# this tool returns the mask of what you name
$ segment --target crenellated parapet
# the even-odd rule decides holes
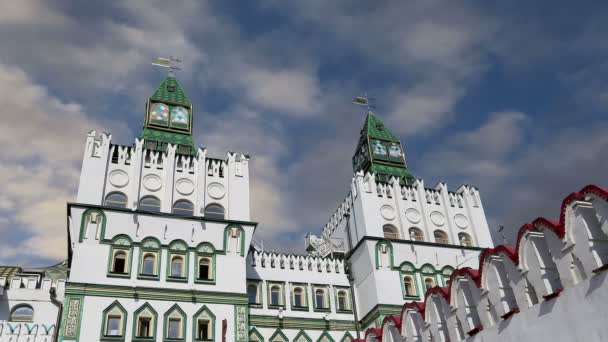
[[[423,301],[406,303],[402,308],[401,315],[385,317],[381,328],[368,329],[365,341],[419,341],[423,340],[454,341],[468,340],[485,330],[492,331],[490,335],[484,335],[483,340],[504,340],[499,336],[518,336],[518,334],[506,335],[505,329],[521,329],[520,324],[529,324],[524,322],[502,324],[508,320],[533,311],[524,321],[552,313],[549,308],[559,303],[562,297],[568,307],[583,300],[604,283],[599,275],[608,269],[608,190],[593,185],[589,185],[565,198],[562,203],[559,221],[552,221],[541,217],[522,226],[519,230],[515,247],[504,245],[486,249],[481,253],[478,269],[462,268],[453,271],[448,287],[434,287],[427,290]],[[564,307],[558,307],[556,315],[563,315]],[[541,315],[537,312],[539,306],[545,313]],[[585,289],[577,289],[583,284],[587,284]]]
[[[266,252],[252,251],[249,256],[250,258],[250,263],[253,268],[272,269],[282,269],[308,272],[344,274],[344,260],[336,258],[328,258],[309,256]]]
[[[106,133],[98,134],[93,131],[88,134],[85,148],[77,201],[84,204],[107,205],[109,196],[116,194],[113,206],[120,206],[135,210],[139,208],[141,200],[147,197],[158,206],[160,212],[173,213],[178,202],[180,207],[192,211],[194,216],[206,216],[206,209],[210,205],[215,205],[214,212],[223,211],[226,219],[249,221],[250,217],[249,206],[249,173],[248,169],[249,157],[241,153],[228,152],[225,159],[209,158],[206,148],[199,148],[191,154],[178,149],[178,145],[168,144],[164,150],[146,148],[145,140],[137,138],[132,146],[113,144],[111,135]]]

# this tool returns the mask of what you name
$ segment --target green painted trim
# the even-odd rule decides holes
[[[308,285],[304,283],[290,283],[290,296],[291,310],[298,311],[304,311],[308,312],[309,311],[308,294]],[[304,299],[303,306],[296,306],[294,305],[295,301],[295,288],[299,288],[303,289],[303,295]]]
[[[417,270],[413,264],[409,262],[403,262],[399,267],[399,281],[401,285],[403,299],[410,300],[420,300],[420,286],[417,274]],[[404,277],[409,275],[413,280],[416,293],[415,295],[407,295],[405,288]],[[404,271],[403,268],[405,265],[409,265],[414,271]]]
[[[331,311],[331,307],[329,291],[330,290],[329,285],[320,285],[312,284],[311,287],[312,294],[313,300],[313,311],[318,312],[329,312]],[[316,290],[318,290],[319,289],[324,290],[324,299],[323,297],[324,304],[327,304],[327,307],[323,307],[319,308],[317,305],[316,294]]]
[[[125,308],[116,300],[105,309],[102,314],[102,322],[100,334],[100,341],[125,341],[126,332],[127,312]],[[106,330],[107,318],[109,312],[115,308],[118,308],[122,315],[122,326],[121,330],[122,334],[121,336],[109,336],[105,335]]]
[[[382,245],[387,245],[389,250],[388,253],[389,253],[390,263],[390,268],[394,268],[394,258],[393,247],[391,241],[385,240],[381,240],[376,243],[375,250],[375,268],[379,270],[379,250]]]
[[[195,276],[195,283],[202,284],[216,284],[216,259],[215,254],[205,253],[196,253]],[[207,279],[199,279],[200,269],[200,259],[205,257],[211,259],[211,265],[212,269],[211,279],[207,280]]]
[[[351,313],[353,312],[352,307],[353,307],[352,302],[352,295],[350,287],[340,286],[334,286],[334,294],[335,308],[337,313]],[[338,293],[341,291],[346,291],[347,295],[345,299],[345,303],[347,307],[346,309],[339,309]]]
[[[274,339],[278,337],[277,336],[281,338],[283,340],[280,342],[289,342],[289,340],[284,334],[281,330],[282,329],[277,329],[271,337],[269,338],[269,342],[274,342]]]
[[[340,342],[349,342],[354,340],[354,337],[350,334],[351,333],[347,331],[343,337]],[[347,340],[347,338],[350,338],[350,340]]]
[[[234,336],[237,337],[238,335],[238,325],[237,308],[240,307],[236,305],[234,307]],[[241,307],[245,309],[245,325],[247,330],[249,331],[249,307],[247,306],[240,306]],[[234,342],[248,342],[249,340],[249,333],[247,333],[244,339],[239,339]]]
[[[230,224],[224,228],[224,237],[223,250],[227,252],[227,247],[229,236],[228,238],[229,231],[230,229],[235,228],[239,229],[240,233],[240,245],[241,243],[239,255],[244,256],[245,256],[245,231],[241,225],[237,224]]]
[[[118,245],[111,245],[109,254],[107,272],[107,276],[111,278],[130,278],[131,274],[133,249],[132,243],[130,246]],[[113,266],[114,252],[115,250],[124,251],[128,254],[128,260],[125,266],[126,266],[127,273],[114,273],[112,270]],[[123,235],[118,235],[112,239],[113,241],[120,237],[124,236],[128,238],[128,236]]]
[[[365,328],[377,318],[381,315],[398,315],[401,313],[402,305],[397,305],[377,304],[361,319],[360,324],[361,328]],[[347,329],[349,330],[355,330],[354,329]]]
[[[171,242],[167,250],[167,254],[166,275],[165,280],[169,282],[183,282],[188,283],[190,273],[189,266],[190,252],[188,248],[188,244],[184,241],[179,239]],[[182,256],[184,260],[183,270],[184,277],[175,277],[171,276],[171,262],[174,256]],[[187,248],[184,250],[177,250],[171,247],[177,244],[182,244]]]
[[[285,291],[285,283],[283,282],[271,281],[267,281],[267,289],[268,299],[267,297],[268,304],[268,308],[286,308]],[[271,287],[273,286],[276,285],[280,286],[281,290],[281,303],[278,305],[271,304]]]
[[[312,342],[312,339],[308,336],[304,330],[300,330],[300,332],[295,336],[294,341],[295,342],[300,342],[298,341],[300,338],[304,338],[307,342]]]
[[[144,242],[147,240],[156,240],[159,246],[161,245],[157,238],[150,237],[143,239],[140,245],[139,250],[139,258],[137,276],[138,279],[145,280],[160,281],[160,276],[161,258],[162,256],[160,248],[153,248],[143,247]],[[148,275],[142,274],[144,255],[147,253],[155,253],[156,257],[156,273],[158,274],[152,275]]]
[[[132,287],[128,286],[104,285],[97,284],[75,283],[71,282],[66,284],[66,288],[65,293],[71,295],[92,296],[118,298],[129,298],[147,300],[180,301],[198,303],[231,304],[238,304],[247,305],[247,295],[238,293],[227,293],[207,291],[183,290],[168,288]]]
[[[63,341],[64,339],[68,339],[76,341],[79,341],[80,336],[82,315],[84,304],[84,296],[80,295],[69,295],[66,293],[65,297],[64,302],[67,307],[64,307],[62,314],[61,325],[60,323],[58,334],[59,332],[59,342]],[[76,336],[64,336],[64,329],[66,325],[66,321],[70,302],[73,298],[79,300],[79,311],[78,316],[77,331]]]
[[[247,279],[246,285],[247,287],[247,295],[249,306],[253,307],[257,307],[261,308],[263,306],[262,299],[262,285],[261,287],[262,281],[258,280]],[[256,302],[254,303],[249,302],[249,294],[248,289],[250,285],[252,285],[256,286]]]
[[[251,340],[253,334],[254,335],[258,338],[260,342],[264,342],[264,340],[263,336],[255,327],[251,327],[249,331],[248,336],[249,340]]]
[[[133,319],[132,342],[138,342],[155,341],[157,337],[158,315],[157,313],[150,304],[146,302],[139,308],[134,312]],[[153,324],[152,337],[137,337],[137,323],[138,322],[140,313],[146,309],[148,309],[153,315]]]
[[[84,211],[81,217],[81,222],[78,241],[83,243],[84,237],[84,236],[85,219],[89,213],[94,212],[98,212],[100,215],[102,220],[101,224],[101,228],[100,237],[101,235],[102,237],[105,232],[106,218],[105,214],[103,210],[90,208]]]
[[[204,304],[193,316],[192,331],[192,341],[215,341],[215,327],[216,317]],[[211,333],[210,335],[211,339],[201,340],[197,338],[197,327],[199,316],[206,312],[210,318]]]
[[[183,341],[187,340],[186,339],[187,315],[185,313],[177,303],[170,308],[166,312],[163,317],[163,336],[162,338],[163,342]],[[169,316],[176,310],[181,317],[182,321],[182,338],[167,338],[168,330],[168,322]]]
[[[317,342],[322,342],[322,341],[324,337],[328,339],[331,342],[335,342],[335,341],[327,331],[324,331],[317,340]]]
[[[284,317],[283,319],[279,319],[276,315],[249,315],[250,326],[269,328],[316,330],[345,331],[348,330],[353,331],[357,328],[353,320],[331,320],[306,318],[294,317]]]

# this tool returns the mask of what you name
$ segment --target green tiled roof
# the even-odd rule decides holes
[[[7,278],[7,282],[11,282],[10,281],[16,273],[18,273],[22,271],[21,267],[11,266],[0,266],[0,277],[4,277]]]
[[[171,103],[181,104],[186,106],[190,106],[191,104],[190,100],[186,96],[181,86],[174,76],[167,76],[163,81],[150,98],[151,100],[173,102]]]
[[[400,141],[389,129],[385,127],[381,120],[373,113],[369,110],[364,127],[364,132],[366,132],[369,137],[393,141]]]
[[[45,277],[53,280],[54,281],[61,279],[67,280],[67,274],[69,269],[67,265],[67,260],[66,260],[62,262],[48,267],[43,268],[45,272]]]
[[[142,138],[147,141],[153,141],[163,143],[168,143],[176,145],[183,145],[191,147],[189,153],[193,155],[196,154],[195,146],[192,135],[173,132],[164,131],[148,128],[144,128],[143,131]],[[167,148],[156,148],[163,151]]]

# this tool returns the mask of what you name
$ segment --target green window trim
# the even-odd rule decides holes
[[[260,342],[264,342],[264,339],[262,334],[254,327],[252,327],[249,331],[248,335],[250,342],[252,339],[252,337],[256,337]]]
[[[350,334],[351,333],[347,331],[340,341],[341,342],[349,342],[354,341],[354,337]],[[351,340],[348,340],[349,339]]]
[[[380,260],[380,249],[382,245],[386,245],[388,249],[389,258],[390,266],[391,270],[394,266],[394,258],[393,247],[390,241],[386,240],[381,240],[376,243],[375,250],[375,268],[378,269],[381,267],[379,266]],[[386,267],[388,266],[384,266],[382,267]]]
[[[192,332],[192,341],[215,341],[215,327],[216,317],[204,304],[203,307],[195,313],[193,317]],[[210,326],[210,339],[201,340],[197,338],[198,325],[199,317],[203,315],[203,313],[207,315]]]
[[[287,342],[289,342],[289,340],[284,334],[281,330],[282,329],[277,329],[270,338],[269,341],[270,342],[275,342],[275,340],[277,337],[282,339],[282,341]]]
[[[334,296],[336,313],[351,313],[353,312],[352,307],[353,307],[352,302],[352,295],[349,287],[334,286]],[[340,291],[345,291],[346,295],[345,302],[346,306],[346,309],[339,309],[339,300],[338,295]]]
[[[107,222],[105,214],[103,210],[97,209],[88,209],[83,212],[81,219],[81,222],[79,234],[79,242],[83,242],[84,238],[84,232],[86,224],[86,219],[88,215],[92,212],[96,212],[98,213],[101,220],[100,235],[99,233],[100,239],[104,236],[106,223]]]
[[[187,316],[178,304],[174,304],[163,316],[163,342],[184,341],[186,340],[186,336]],[[181,334],[182,338],[170,338],[167,336],[169,331],[168,330],[168,324],[170,317],[175,310],[181,317],[181,328],[182,332]]]
[[[137,278],[143,280],[151,280],[156,281],[160,280],[161,260],[161,252],[160,248],[161,244],[156,238],[150,237],[142,240],[139,249],[140,254],[139,257],[138,267]],[[156,260],[156,275],[151,275],[143,274],[143,263],[145,255],[150,253],[154,253]]]
[[[325,338],[331,342],[335,342],[335,341],[327,331],[324,331],[319,337],[317,340],[317,342],[323,342],[323,338]]]
[[[195,278],[195,283],[200,284],[216,284],[216,258],[215,254],[203,253],[196,253]],[[200,272],[200,260],[204,258],[210,259],[211,275],[211,279],[203,279],[199,278]]]
[[[283,282],[279,282],[269,281],[271,282],[267,282],[267,291],[268,297],[267,295],[268,308],[271,309],[286,308],[285,291],[285,283]],[[272,298],[271,288],[276,285],[279,286],[280,290],[280,295],[279,297],[280,301],[279,305],[274,305],[271,300]]]
[[[118,301],[115,301],[105,309],[102,314],[102,322],[100,334],[100,341],[125,341],[126,332],[127,312],[124,308]],[[122,336],[112,336],[106,335],[107,331],[107,326],[106,326],[108,318],[109,313],[115,309],[116,307],[121,313],[121,330]]]
[[[330,298],[329,293],[329,286],[327,285],[312,285],[313,308],[313,311],[318,312],[331,312],[331,306],[329,298]],[[323,299],[324,303],[327,307],[318,308],[317,304],[316,295],[317,290],[323,290],[324,292]]]
[[[439,273],[432,265],[427,263],[421,266],[419,271],[422,279],[422,286],[424,290],[424,293],[426,293],[426,278],[432,278],[433,280],[434,286],[439,286],[438,278],[437,276]],[[425,268],[428,270],[430,271],[426,271]]]
[[[241,225],[233,224],[229,224],[224,230],[224,235],[223,250],[224,250],[226,254],[228,250],[228,242],[230,238],[229,235],[231,229],[233,228],[237,228],[240,232],[240,248],[239,255],[241,256],[245,256],[245,231]]]
[[[407,300],[420,300],[420,285],[419,283],[416,269],[414,265],[408,262],[403,262],[399,268],[399,275],[403,298]],[[408,295],[406,290],[404,278],[407,276],[411,277],[413,282],[413,288],[416,294],[412,295]]]
[[[307,342],[312,342],[312,339],[308,336],[304,330],[300,330],[300,331],[296,336],[293,341],[296,342],[302,342],[302,339]]]
[[[166,281],[171,282],[178,282],[187,283],[189,280],[189,273],[190,275],[189,264],[190,254],[188,246],[183,240],[175,240],[170,243],[167,252]],[[181,256],[183,260],[182,270],[183,276],[177,277],[171,275],[173,258],[177,256]]]
[[[447,287],[452,273],[454,272],[454,268],[453,268],[449,266],[446,266],[442,268],[440,272],[442,277],[443,283],[444,286]]]
[[[309,311],[308,289],[308,285],[304,283],[290,283],[290,298],[291,310],[298,311]],[[296,288],[301,288],[303,291],[303,304],[305,304],[301,306],[297,306],[293,303],[295,303],[295,292]]]
[[[139,342],[156,341],[157,336],[158,316],[157,312],[153,308],[147,301],[138,309],[134,312],[133,319],[132,342]],[[145,310],[149,310],[152,315],[152,322],[151,326],[152,330],[152,337],[138,337],[138,327],[139,315]]]
[[[116,278],[130,278],[131,276],[132,261],[133,249],[133,245],[131,240],[128,236],[124,235],[116,235],[112,240],[108,261],[107,277]],[[124,251],[127,255],[125,262],[125,266],[126,272],[122,273],[117,273],[113,271],[115,253],[121,252],[119,251]]]
[[[262,294],[262,281],[258,280],[247,280],[247,295],[249,306],[255,308],[261,308],[263,303]],[[255,286],[256,288],[256,302],[254,303],[250,303],[249,300],[249,294],[248,290],[251,285]]]

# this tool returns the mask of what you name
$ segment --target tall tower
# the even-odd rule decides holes
[[[148,100],[142,135],[131,145],[120,145],[112,142],[110,134],[92,132],[87,136],[78,191],[77,202],[68,204],[69,261],[70,273],[65,292],[65,305],[60,334],[60,341],[222,341],[247,342],[248,312],[246,289],[246,256],[256,224],[250,221],[248,155],[228,152],[224,159],[209,158],[206,149],[196,147],[192,137],[193,107],[176,78],[171,75],[164,79]]]

